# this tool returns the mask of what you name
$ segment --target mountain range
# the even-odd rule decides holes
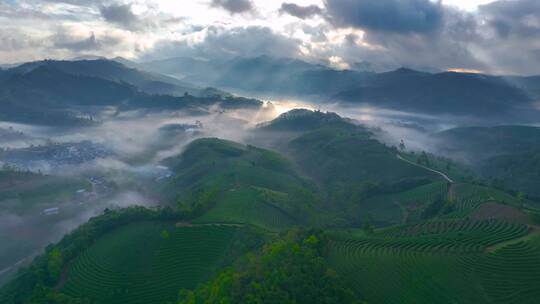
[[[540,97],[540,77],[497,76],[478,74],[451,72],[423,72],[405,68],[379,73],[359,69],[355,70],[339,70],[294,59],[261,56],[252,58],[238,58],[231,60],[202,60],[190,58],[173,58],[136,64],[138,68],[183,78],[183,80],[245,92],[301,98],[323,103],[363,104],[381,108],[427,114],[440,114],[479,118],[486,120],[509,120],[535,121],[539,116],[536,102]]]
[[[114,61],[98,59],[96,60],[68,61],[54,61],[50,60],[27,63],[5,70],[0,71],[0,119],[7,121],[47,125],[85,125],[91,123],[91,117],[94,112],[93,107],[113,106],[128,109],[191,109],[196,112],[217,103],[228,103],[227,107],[248,106],[261,106],[261,101],[242,98],[238,99],[227,93],[211,88],[202,88],[165,76],[134,69]]]

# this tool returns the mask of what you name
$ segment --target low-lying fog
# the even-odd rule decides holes
[[[8,164],[17,168],[49,175],[79,178],[88,182],[91,188],[77,190],[85,195],[61,201],[56,200],[40,202],[40,208],[18,213],[5,210],[0,197],[0,242],[16,242],[16,249],[6,245],[0,248],[0,285],[19,266],[49,243],[59,240],[63,235],[106,208],[127,206],[136,204],[150,206],[157,205],[160,201],[144,190],[145,181],[160,182],[170,177],[170,171],[161,165],[162,160],[180,153],[189,142],[199,137],[217,137],[245,143],[251,128],[262,122],[268,121],[294,108],[304,108],[335,112],[342,116],[351,118],[374,129],[381,140],[392,145],[397,145],[402,139],[406,141],[409,149],[430,151],[429,134],[435,132],[454,127],[460,120],[454,117],[438,117],[378,109],[371,107],[346,107],[335,105],[316,105],[305,101],[283,100],[266,101],[261,110],[223,110],[215,107],[208,115],[191,116],[182,112],[162,113],[137,111],[118,113],[113,109],[105,109],[96,120],[100,121],[96,126],[75,129],[43,127],[0,122],[0,165]],[[45,209],[50,209],[51,215],[46,215]],[[13,254],[13,250],[24,254]]]

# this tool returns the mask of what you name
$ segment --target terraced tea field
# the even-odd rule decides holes
[[[443,181],[428,184],[415,188],[411,190],[398,193],[378,196],[371,198],[362,203],[362,211],[371,213],[377,222],[383,225],[395,224],[418,221],[422,212],[429,204],[438,200],[446,200],[448,193],[448,183]]]
[[[471,211],[478,207],[482,203],[493,201],[511,204],[518,202],[516,198],[504,192],[492,188],[468,184],[457,184],[452,192],[451,198],[455,203],[456,209],[460,211]]]
[[[489,303],[522,304],[530,304],[537,303],[540,298],[540,235],[531,239],[507,245],[485,256],[479,257],[472,257],[464,260],[465,267],[475,274],[479,279],[480,283],[484,290]]]
[[[74,261],[69,271],[63,290],[68,295],[88,298],[102,304],[115,303],[129,304],[142,303],[164,303],[175,300],[180,288],[192,288],[212,275],[218,262],[226,254],[238,228],[226,226],[209,226],[175,227],[174,223],[145,222],[131,224],[113,231],[101,238],[90,248]]]
[[[195,220],[194,223],[233,223],[250,224],[274,231],[283,229],[290,226],[294,223],[294,219],[286,213],[277,207],[270,204],[263,203],[260,199],[257,199],[257,191],[251,188],[242,188],[225,193],[216,206],[201,217]]]
[[[330,245],[329,260],[352,288],[365,297],[368,303],[509,303],[507,299],[513,299],[515,303],[536,303],[540,292],[540,256],[539,237],[534,237],[515,244],[509,241],[509,245],[493,251],[487,249],[495,244],[520,238],[531,232],[529,226],[496,220],[476,221],[457,220],[432,222],[387,230],[370,237],[333,236],[333,240]]]

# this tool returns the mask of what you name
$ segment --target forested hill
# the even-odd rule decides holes
[[[25,64],[0,73],[0,120],[42,125],[54,125],[75,126],[88,125],[94,123],[90,118],[96,107],[112,106],[127,110],[132,109],[173,110],[199,111],[207,109],[213,105],[221,105],[225,108],[258,108],[263,103],[254,99],[240,98],[211,89],[197,90],[199,96],[189,95],[190,90],[177,86],[176,82],[163,82],[167,77],[140,72],[123,66],[119,63],[101,60],[79,62],[47,61]],[[161,90],[168,86],[172,86],[173,91]],[[179,96],[162,94],[178,92]]]
[[[182,95],[186,92],[192,95],[198,96],[203,93],[203,89],[188,83],[180,81],[174,78],[155,73],[151,73],[128,67],[118,62],[104,59],[98,59],[94,60],[84,60],[64,61],[48,60],[25,63],[9,70],[5,73],[14,74],[25,74],[41,67],[45,67],[61,71],[67,74],[81,76],[93,77],[107,80],[115,82],[123,82],[135,86],[148,93],[155,93],[176,95]]]
[[[453,129],[435,134],[433,137],[441,154],[452,156],[458,161],[462,161],[478,171],[482,175],[502,187],[520,191],[536,197],[540,197],[540,190],[538,186],[540,182],[540,128],[529,126],[500,126],[496,127],[474,127]]]

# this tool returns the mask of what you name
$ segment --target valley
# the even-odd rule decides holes
[[[230,303],[286,301],[291,297],[331,303],[534,303],[540,294],[537,282],[540,278],[540,205],[534,185],[539,182],[535,160],[537,128],[529,125],[467,128],[467,123],[483,121],[479,117],[465,121],[442,116],[303,101],[287,102],[285,97],[277,101],[241,97],[216,89],[205,89],[159,75],[100,59],[95,61],[48,61],[15,68],[4,101],[28,98],[27,105],[49,118],[28,123],[27,116],[14,116],[0,124],[0,242],[7,244],[0,249],[0,303],[213,303],[226,298]],[[119,89],[110,99],[93,96],[71,103],[73,96],[86,93],[70,88],[36,84],[58,76],[75,86],[86,86],[89,80],[96,88]],[[67,120],[54,118],[33,101],[43,98]],[[145,85],[158,81],[169,84],[172,90],[156,92]]]

